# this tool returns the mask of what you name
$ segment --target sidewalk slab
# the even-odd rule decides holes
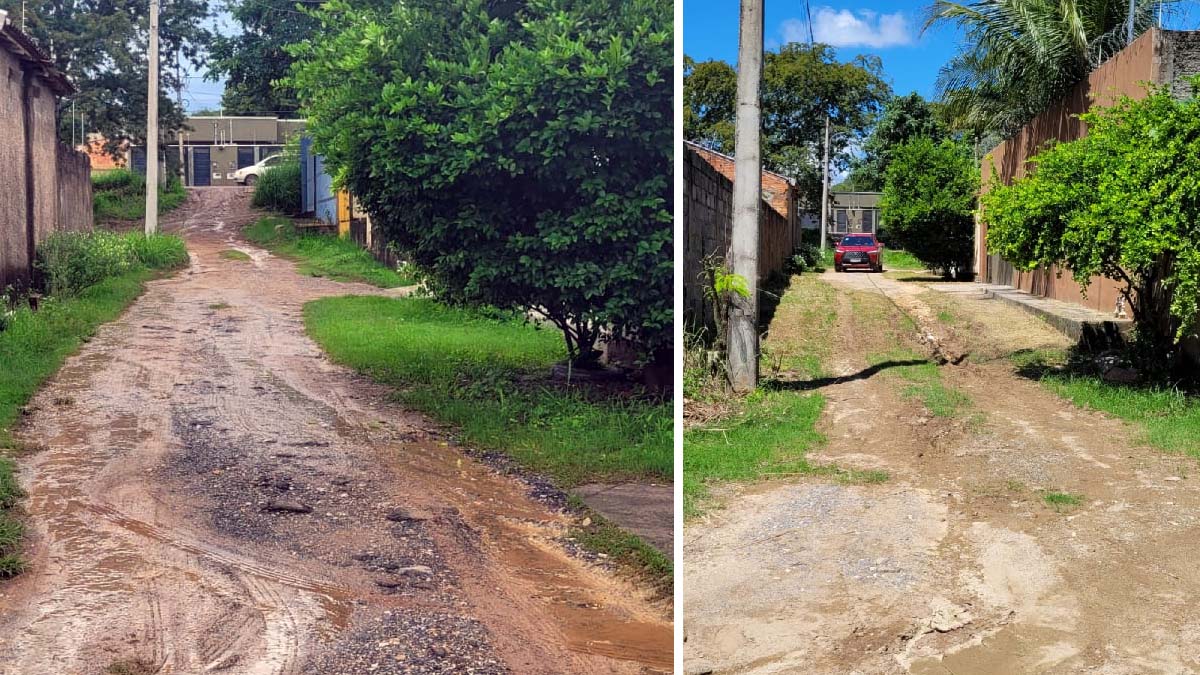
[[[624,483],[620,484],[590,484],[577,487],[573,491],[578,494],[589,507],[620,527],[638,536],[668,556],[673,556],[674,506],[673,487],[669,484]]]
[[[1034,295],[1010,286],[984,283],[933,283],[928,285],[932,290],[950,294],[970,295],[998,300],[1019,308],[1043,319],[1050,325],[1074,340],[1089,348],[1102,348],[1119,345],[1124,341],[1133,326],[1132,319],[1117,319],[1110,314],[1076,304]]]

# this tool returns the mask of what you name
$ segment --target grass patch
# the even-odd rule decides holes
[[[220,255],[223,259],[235,261],[249,261],[252,259],[250,255],[242,251],[234,249],[228,249],[221,252]]]
[[[933,416],[946,418],[959,417],[971,406],[971,399],[965,394],[947,386],[942,382],[940,369],[937,365],[911,350],[899,349],[882,354],[874,354],[868,357],[868,362],[873,365],[889,362],[921,361],[921,363],[894,366],[887,369],[888,375],[899,379],[906,383],[901,392],[903,397],[918,399]]]
[[[901,249],[894,249],[885,247],[882,252],[882,257],[884,268],[892,270],[899,270],[918,271],[926,269],[926,265],[910,253]]]
[[[139,173],[122,169],[93,174],[93,205],[94,215],[97,221],[138,220],[145,218],[145,178]],[[166,185],[159,187],[158,210],[160,214],[168,212],[180,206],[186,199],[186,189],[176,176],[170,176]]]
[[[1176,389],[1161,387],[1140,387],[1106,382],[1099,377],[1052,373],[1041,377],[1042,384],[1081,408],[1102,411],[1134,424],[1142,434],[1144,442],[1161,450],[1181,453],[1200,458],[1200,403],[1196,398]]]
[[[887,479],[882,472],[849,471],[832,466],[812,464],[807,459],[808,452],[825,441],[824,436],[814,429],[825,406],[823,395],[761,389],[743,400],[738,413],[705,426],[684,431],[683,484],[685,518],[694,516],[702,511],[709,496],[709,485],[714,482],[747,481],[780,476],[805,474],[833,476],[846,481],[878,482]]]
[[[777,376],[784,372],[795,374],[807,379],[817,379],[828,375],[828,361],[834,352],[830,335],[837,321],[837,303],[835,289],[814,275],[797,275],[792,278],[788,289],[779,302],[763,343],[761,372],[766,375]]]
[[[311,301],[304,308],[307,330],[335,360],[397,388],[399,399],[443,421],[459,426],[467,443],[506,451],[527,467],[553,477],[560,485],[568,487],[596,479],[646,478],[671,479],[673,467],[671,406],[667,403],[643,400],[623,393],[605,393],[577,387],[568,388],[545,379],[551,366],[565,358],[565,346],[557,330],[539,329],[510,316],[491,316],[475,311],[447,307],[429,299],[352,296]]]
[[[208,304],[208,309],[217,311],[226,309],[231,308],[229,304],[224,302]]]
[[[549,476],[561,487],[568,488],[594,480],[613,481],[644,479],[670,480],[673,474],[672,407],[669,402],[642,399],[623,391],[592,390],[547,380],[550,367],[565,358],[566,350],[559,332],[536,328],[511,315],[448,307],[429,299],[350,296],[315,300],[304,305],[306,330],[334,360],[395,388],[398,401],[458,428],[464,444],[503,451],[526,468]],[[670,581],[669,561],[644,543],[593,516],[594,526],[578,534],[580,542],[655,577],[657,584]]]
[[[1042,494],[1042,500],[1049,506],[1057,510],[1061,510],[1077,506],[1082,503],[1082,495],[1078,495],[1062,492],[1051,491]]]
[[[410,274],[393,270],[375,260],[370,254],[351,240],[330,235],[316,234],[300,234],[290,218],[273,216],[262,218],[245,229],[243,233],[249,241],[299,263],[298,270],[301,274],[332,279],[336,281],[349,281],[362,282],[382,288],[392,288],[413,285],[416,279]]]

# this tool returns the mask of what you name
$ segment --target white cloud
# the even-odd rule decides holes
[[[908,45],[914,42],[913,32],[908,20],[903,13],[881,14],[865,9],[854,11],[846,9],[838,10],[828,7],[818,7],[813,10],[812,23],[813,38],[816,42],[825,43],[835,47],[863,47],[882,48]],[[784,42],[808,42],[808,24],[798,19],[787,19],[780,27]]]

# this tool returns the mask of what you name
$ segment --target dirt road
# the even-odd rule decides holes
[[[164,228],[184,234],[193,257],[190,269],[156,283],[120,320],[103,328],[35,399],[21,436],[45,448],[22,462],[32,540],[31,571],[0,589],[0,672],[12,675],[122,673],[350,674],[423,673],[632,673],[669,671],[672,651],[669,611],[618,579],[567,554],[559,542],[569,518],[536,498],[536,491],[467,457],[425,419],[390,404],[387,392],[328,362],[302,331],[302,303],[321,296],[382,291],[297,275],[291,263],[239,242],[236,231],[253,217],[245,190],[206,189],[194,192]],[[248,252],[252,261],[227,260],[220,254],[231,247]]]
[[[728,489],[724,506],[684,528],[685,664],[689,672],[744,673],[904,673],[954,675],[1037,673],[1200,673],[1200,608],[1194,600],[1200,588],[1200,571],[1192,544],[1200,534],[1200,503],[1195,461],[1145,448],[1128,425],[1072,407],[1037,384],[1014,375],[1011,363],[988,358],[1018,349],[1062,345],[1063,337],[1021,311],[967,295],[935,299],[919,286],[870,275],[825,275],[842,304],[833,340],[837,379],[818,389],[829,401],[819,428],[829,440],[812,458],[847,468],[885,470],[890,479],[878,484],[841,484],[813,477]],[[918,337],[930,333],[936,342],[973,354],[972,361],[940,369],[945,385],[971,397],[969,412],[957,418],[934,418],[881,370],[867,370],[867,357],[904,345],[929,349]],[[854,313],[891,307],[891,299],[917,322],[905,326],[893,308],[884,329]],[[1078,507],[1056,510],[1041,499],[1048,490],[1083,495]],[[963,320],[949,328],[921,320],[937,317],[944,299]]]

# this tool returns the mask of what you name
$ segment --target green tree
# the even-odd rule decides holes
[[[883,78],[881,61],[876,56],[857,56],[846,62],[838,61],[834,48],[821,44],[811,46],[793,42],[765,55],[762,91],[763,156],[764,168],[795,178],[802,195],[812,204],[819,203],[821,172],[819,167],[826,115],[830,117],[833,130],[830,153],[834,165],[844,167],[848,164],[847,148],[861,142],[891,92]],[[689,139],[710,142],[720,153],[733,154],[733,129],[735,121],[733,94],[736,89],[736,71],[721,61],[689,62],[684,78],[685,134]]]
[[[721,149],[731,149],[734,144],[734,129],[736,94],[736,72],[728,63],[718,60],[710,60],[696,63],[691,57],[684,56],[684,104],[683,109],[685,138]]]
[[[895,96],[888,101],[862,147],[863,155],[851,162],[851,170],[846,183],[859,191],[879,191],[883,189],[885,175],[895,149],[911,138],[923,137],[938,141],[948,137],[948,130],[935,107],[918,94],[914,92],[904,96]]]
[[[274,0],[271,4],[256,2],[231,4],[230,16],[241,25],[241,33],[229,36],[215,35],[212,45],[208,75],[210,79],[226,78],[221,105],[227,115],[276,115],[292,118],[300,105],[294,93],[281,82],[288,76],[293,59],[285,47],[311,38],[318,25],[317,20],[309,14],[296,9],[298,3],[290,3]]]
[[[442,299],[541,313],[562,330],[572,360],[582,364],[596,360],[595,341],[604,326],[664,356],[671,346],[673,321],[672,200],[672,4],[664,0],[529,0],[506,13],[479,0],[423,1],[365,10],[334,0],[313,11],[322,28],[314,38],[293,48],[297,60],[289,83],[299,93],[316,145],[336,171],[336,180],[352,189],[389,239],[409,254]]]
[[[1197,334],[1197,314],[1200,309],[1200,190],[1200,102],[1194,97],[1176,101],[1167,90],[1156,89],[1140,102],[1125,97],[1109,108],[1096,108],[1081,117],[1090,130],[1085,138],[1051,147],[1033,158],[1036,170],[1011,185],[993,184],[982,200],[982,216],[988,224],[988,247],[1022,270],[1053,266],[1066,268],[1085,290],[1095,274],[1118,281],[1133,313],[1139,342],[1144,346],[1148,365],[1170,367],[1180,363],[1180,340]]]
[[[0,8],[9,11],[10,20],[18,20],[24,8],[26,30],[46,53],[51,53],[55,66],[68,75],[78,92],[73,98],[76,115],[86,117],[86,131],[103,133],[110,151],[115,152],[125,140],[140,144],[145,142],[147,94],[148,3],[143,0],[27,0],[23,5],[22,0],[0,0]],[[200,25],[209,14],[208,0],[173,0],[160,5],[160,34],[161,78],[159,107],[161,132],[167,134],[182,127],[184,114],[174,100],[173,92],[180,88],[177,65],[202,63],[210,33]],[[60,126],[60,136],[68,142],[71,137],[71,125],[68,117]]]
[[[925,28],[945,27],[966,33],[958,53],[940,71],[936,87],[954,127],[981,135],[992,132],[1006,138],[1051,104],[1087,74],[1126,45],[1127,2],[1107,0],[975,0],[971,2],[933,1]],[[1161,8],[1176,1],[1135,0],[1135,37],[1154,26]]]
[[[946,275],[971,270],[974,256],[974,213],[979,184],[979,173],[968,146],[950,139],[939,141],[924,137],[915,137],[894,148],[886,174],[880,203],[881,223],[892,242],[914,255],[931,269]]]

